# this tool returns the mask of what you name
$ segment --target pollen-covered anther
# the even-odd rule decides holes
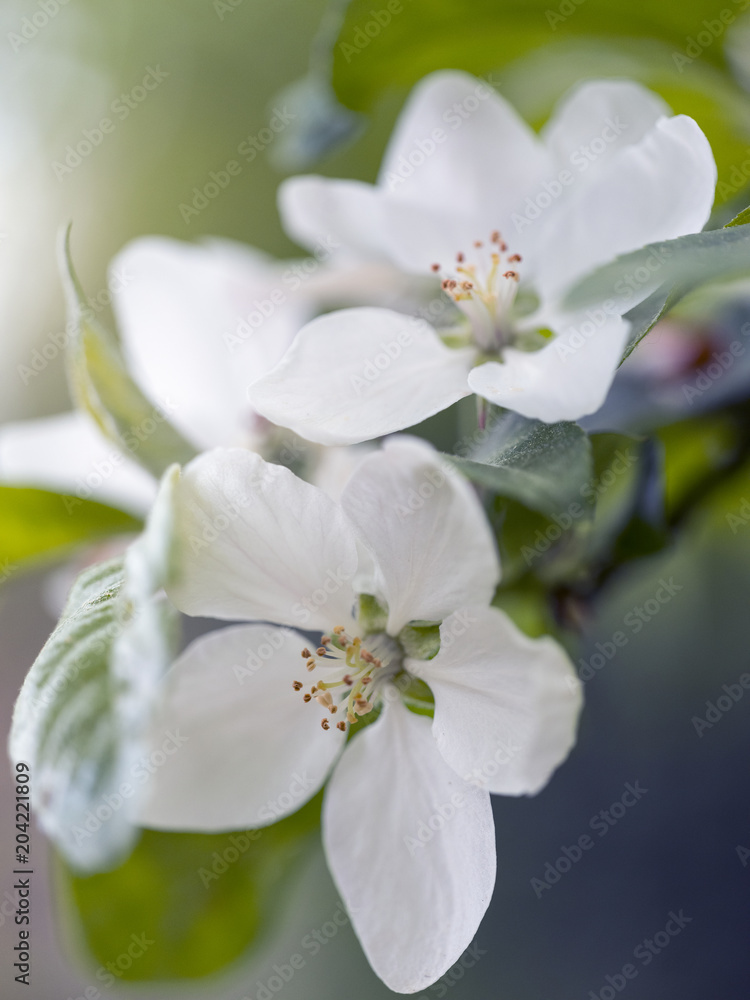
[[[306,667],[308,671],[312,671],[315,667],[316,663],[315,659],[311,657],[311,658],[308,659],[306,663]]]
[[[301,654],[302,658],[306,659],[310,658],[312,654],[311,653],[309,649],[305,647],[302,651]]]
[[[303,700],[305,703],[309,703],[312,699],[312,695],[309,693],[305,693],[303,696]]]
[[[293,682],[293,687],[295,691],[299,691],[301,690],[303,686],[302,682],[296,681]]]
[[[519,263],[523,260],[520,254],[515,253],[511,255],[507,258],[508,262]]]
[[[304,698],[306,702],[314,697],[317,703],[335,715],[341,707],[350,723],[373,710],[377,685],[372,683],[380,673],[384,665],[383,660],[364,647],[362,638],[358,636],[352,637],[346,633],[346,628],[337,626],[333,631],[333,638],[328,645],[321,644],[309,660],[319,667],[323,676]],[[369,685],[370,698],[364,695],[365,685]],[[343,689],[340,697],[335,694],[336,689]],[[391,661],[386,656],[386,665]]]
[[[517,272],[512,270],[507,270],[509,271],[504,272],[503,277],[517,281],[519,280],[519,276]]]
[[[337,723],[337,728],[342,731],[346,731],[346,723],[342,721],[341,721]]]
[[[330,729],[330,725],[327,719],[324,718],[321,722],[321,726],[324,730],[328,730]]]

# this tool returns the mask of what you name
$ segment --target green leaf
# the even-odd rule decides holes
[[[750,206],[742,211],[729,222],[728,222],[724,228],[734,227],[750,223]]]
[[[550,424],[524,418],[517,414],[492,409],[486,438],[466,457],[446,456],[469,478],[499,494],[519,501],[527,506],[544,513],[554,513],[564,509],[579,496],[581,486],[591,478],[591,451],[587,435],[577,424],[567,422]]]
[[[622,361],[626,359],[645,336],[662,317],[667,314],[682,296],[678,290],[668,287],[663,287],[658,289],[642,302],[623,315],[632,324],[629,339],[624,351]]]
[[[35,489],[0,486],[0,580],[6,579],[24,563],[44,557],[59,557],[78,545],[103,539],[120,533],[137,532],[141,527],[141,522],[126,513],[95,502]]]
[[[100,325],[89,305],[75,272],[70,254],[70,226],[64,235],[61,250],[61,269],[66,296],[70,326],[72,330],[68,352],[68,374],[71,392],[78,406],[89,414],[106,437],[155,476],[161,476],[172,462],[184,464],[196,455],[196,451],[171,424],[167,418],[168,400],[158,406],[145,396],[130,375],[118,340]]]
[[[125,557],[89,567],[76,580],[59,623],[27,675],[14,710],[10,741],[11,759],[29,763],[32,774],[32,805],[42,826],[68,860],[80,870],[97,870],[117,862],[132,846],[138,834],[133,821],[138,806],[138,789],[134,774],[135,761],[145,748],[145,733],[162,677],[174,657],[175,611],[156,595],[173,576],[172,491],[180,469],[170,469],[143,534],[131,545]]]
[[[740,225],[735,227],[708,231],[647,245],[640,249],[621,256],[586,276],[569,291],[565,304],[573,310],[612,298],[622,302],[636,295],[652,295],[658,290],[668,289],[673,303],[688,292],[710,282],[745,275],[750,271],[750,226]]]
[[[147,936],[143,955],[122,971],[122,978],[133,981],[194,978],[218,971],[263,941],[283,912],[283,901],[289,898],[298,870],[317,842],[321,798],[320,794],[295,814],[262,830],[215,834],[173,833],[146,830],[128,861],[114,871],[83,878],[63,867],[59,875],[60,888],[78,912],[71,915],[71,922],[77,923],[94,960],[103,967],[128,953],[133,933]]]

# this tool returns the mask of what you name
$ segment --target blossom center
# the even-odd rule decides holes
[[[473,243],[472,251],[468,256],[463,252],[457,253],[454,273],[446,273],[440,264],[432,264],[432,271],[441,274],[443,289],[470,321],[475,342],[483,351],[491,353],[498,352],[509,342],[511,332],[509,314],[516,297],[520,277],[517,265],[521,262],[521,255],[511,252],[498,230],[492,232],[488,245],[478,240]]]
[[[366,645],[359,636],[350,637],[343,626],[337,626],[330,635],[322,636],[319,647],[312,653],[307,647],[301,651],[308,671],[318,671],[322,677],[303,694],[303,700],[308,703],[314,700],[333,716],[341,710],[345,717],[336,723],[338,729],[345,731],[348,724],[355,723],[359,717],[369,714],[377,705],[380,690],[387,681],[395,676],[401,666],[402,654],[397,642],[384,634],[377,634],[366,637]],[[303,691],[304,686],[301,681],[295,681],[293,686],[296,691]],[[328,730],[331,724],[325,716],[321,723],[322,728]]]

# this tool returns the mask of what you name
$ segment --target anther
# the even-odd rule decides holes
[[[517,263],[522,261],[522,259],[521,255],[516,253],[517,254],[510,255],[508,258],[508,262],[517,262]]]
[[[329,730],[330,726],[327,719],[324,718],[321,723],[322,728],[325,730]]]
[[[456,259],[458,263],[463,263],[465,260],[465,256],[462,252],[458,252],[456,256]]]
[[[310,658],[312,654],[308,648],[304,648],[301,653],[302,658],[306,659]]]
[[[483,246],[483,242],[478,240],[473,242],[473,246],[476,248],[480,248]]]
[[[296,681],[293,682],[293,687],[295,691],[297,691],[301,690],[303,686],[302,682]]]
[[[305,703],[309,703],[312,699],[312,695],[308,693],[307,693],[303,695],[303,700]]]
[[[431,266],[431,270],[434,272],[439,272],[441,268],[440,264],[434,262]]]
[[[322,646],[320,646],[316,651],[317,655],[322,657],[326,655],[327,651],[326,647]]]
[[[339,721],[341,722],[337,723],[337,728],[342,731],[346,731],[346,725],[343,721]]]
[[[504,272],[503,277],[518,280],[518,273],[512,270]]]
[[[339,635],[343,634],[345,631],[345,627],[343,626],[336,626],[333,630],[334,634]]]
[[[501,235],[498,230],[494,230],[491,234],[490,241],[494,243],[499,243],[501,240]]]
[[[306,667],[308,671],[312,671],[315,667],[315,660],[311,657],[307,660],[306,665]]]

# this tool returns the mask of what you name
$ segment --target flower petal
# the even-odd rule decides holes
[[[251,421],[245,390],[246,384],[276,364],[310,313],[299,298],[293,299],[282,281],[281,266],[260,253],[225,240],[200,246],[160,237],[148,237],[129,243],[110,265],[110,285],[123,342],[138,381],[154,401],[171,400],[170,412],[175,425],[200,448],[246,443]]]
[[[332,179],[311,175],[290,178],[281,183],[278,194],[278,207],[285,230],[300,245],[312,250],[323,245],[340,249],[346,254],[366,258],[377,258],[383,255],[379,209],[380,194],[374,186],[357,181]]]
[[[545,300],[560,298],[573,281],[618,255],[654,242],[700,231],[708,219],[713,201],[716,181],[716,167],[709,143],[697,124],[690,118],[682,115],[659,120],[640,142],[621,150],[605,164],[591,183],[576,188],[556,215],[554,224],[545,229],[542,245],[537,247],[539,280],[538,289]],[[623,312],[635,304],[631,289],[621,294]],[[618,294],[618,288],[612,288],[612,298]]]
[[[384,309],[354,307],[318,317],[302,329],[282,361],[271,372],[251,385],[247,393],[253,406],[268,419],[309,440],[328,445],[358,443],[407,428],[444,409],[470,393],[465,380],[475,352],[466,349],[452,350],[444,345],[432,327],[424,321]]]
[[[574,167],[574,187],[591,181],[614,155],[627,146],[639,143],[659,119],[671,115],[671,110],[661,98],[635,81],[625,80],[595,80],[582,82],[564,97],[541,132],[541,137],[560,168]]]
[[[342,494],[341,505],[376,562],[378,595],[389,608],[388,632],[394,636],[411,620],[441,621],[458,607],[468,603],[489,604],[500,577],[500,566],[492,532],[473,488],[432,447],[415,438],[399,437],[387,441],[382,450],[364,459]]]
[[[329,867],[371,967],[392,991],[412,994],[431,985],[456,961],[471,942],[490,901],[495,879],[495,838],[489,795],[466,784],[444,763],[431,736],[429,720],[411,713],[397,700],[385,706],[384,717],[358,734],[347,748],[329,783],[324,803],[323,840]]]
[[[134,462],[126,458],[116,447],[105,439],[91,420],[82,412],[72,411],[58,416],[6,424],[0,428],[0,483],[57,491],[106,504],[137,514],[145,514],[156,496],[157,484],[151,475]]]
[[[333,726],[328,732],[321,729],[321,708],[303,702],[301,694],[293,689],[293,681],[306,672],[300,654],[306,639],[292,630],[245,624],[211,632],[192,643],[175,662],[165,680],[165,694],[149,736],[150,752],[135,779],[148,782],[147,797],[138,817],[142,825],[155,828],[206,831],[255,828],[271,824],[300,808],[321,787],[346,738]]]
[[[382,163],[378,185],[399,201],[408,201],[443,211],[449,206],[462,216],[469,217],[476,230],[468,235],[471,239],[487,239],[492,229],[506,226],[519,194],[548,172],[550,162],[547,152],[533,131],[509,103],[498,94],[484,81],[463,72],[449,70],[432,73],[415,86],[399,118]],[[468,248],[455,246],[453,252]]]
[[[597,411],[604,401],[615,375],[627,342],[630,326],[627,321],[616,315],[607,315],[602,308],[588,311],[596,315],[594,321],[586,314],[569,316],[562,332],[539,351],[525,352],[510,348],[504,351],[502,363],[488,362],[473,369],[468,380],[473,391],[491,402],[527,417],[551,423],[566,420],[574,420]]]
[[[177,524],[181,537],[181,578],[168,594],[178,608],[186,613],[226,619],[265,620],[324,632],[338,624],[349,625],[354,598],[351,583],[357,568],[356,541],[341,508],[318,489],[294,476],[288,469],[267,463],[246,449],[214,449],[187,465],[176,489]]]
[[[406,669],[427,681],[435,697],[433,731],[440,753],[461,777],[493,792],[510,795],[535,794],[546,784],[554,770],[566,757],[575,741],[577,723],[582,703],[581,686],[570,661],[561,646],[548,637],[530,640],[497,608],[466,608],[449,617],[441,626],[441,649],[431,661],[407,661]]]

